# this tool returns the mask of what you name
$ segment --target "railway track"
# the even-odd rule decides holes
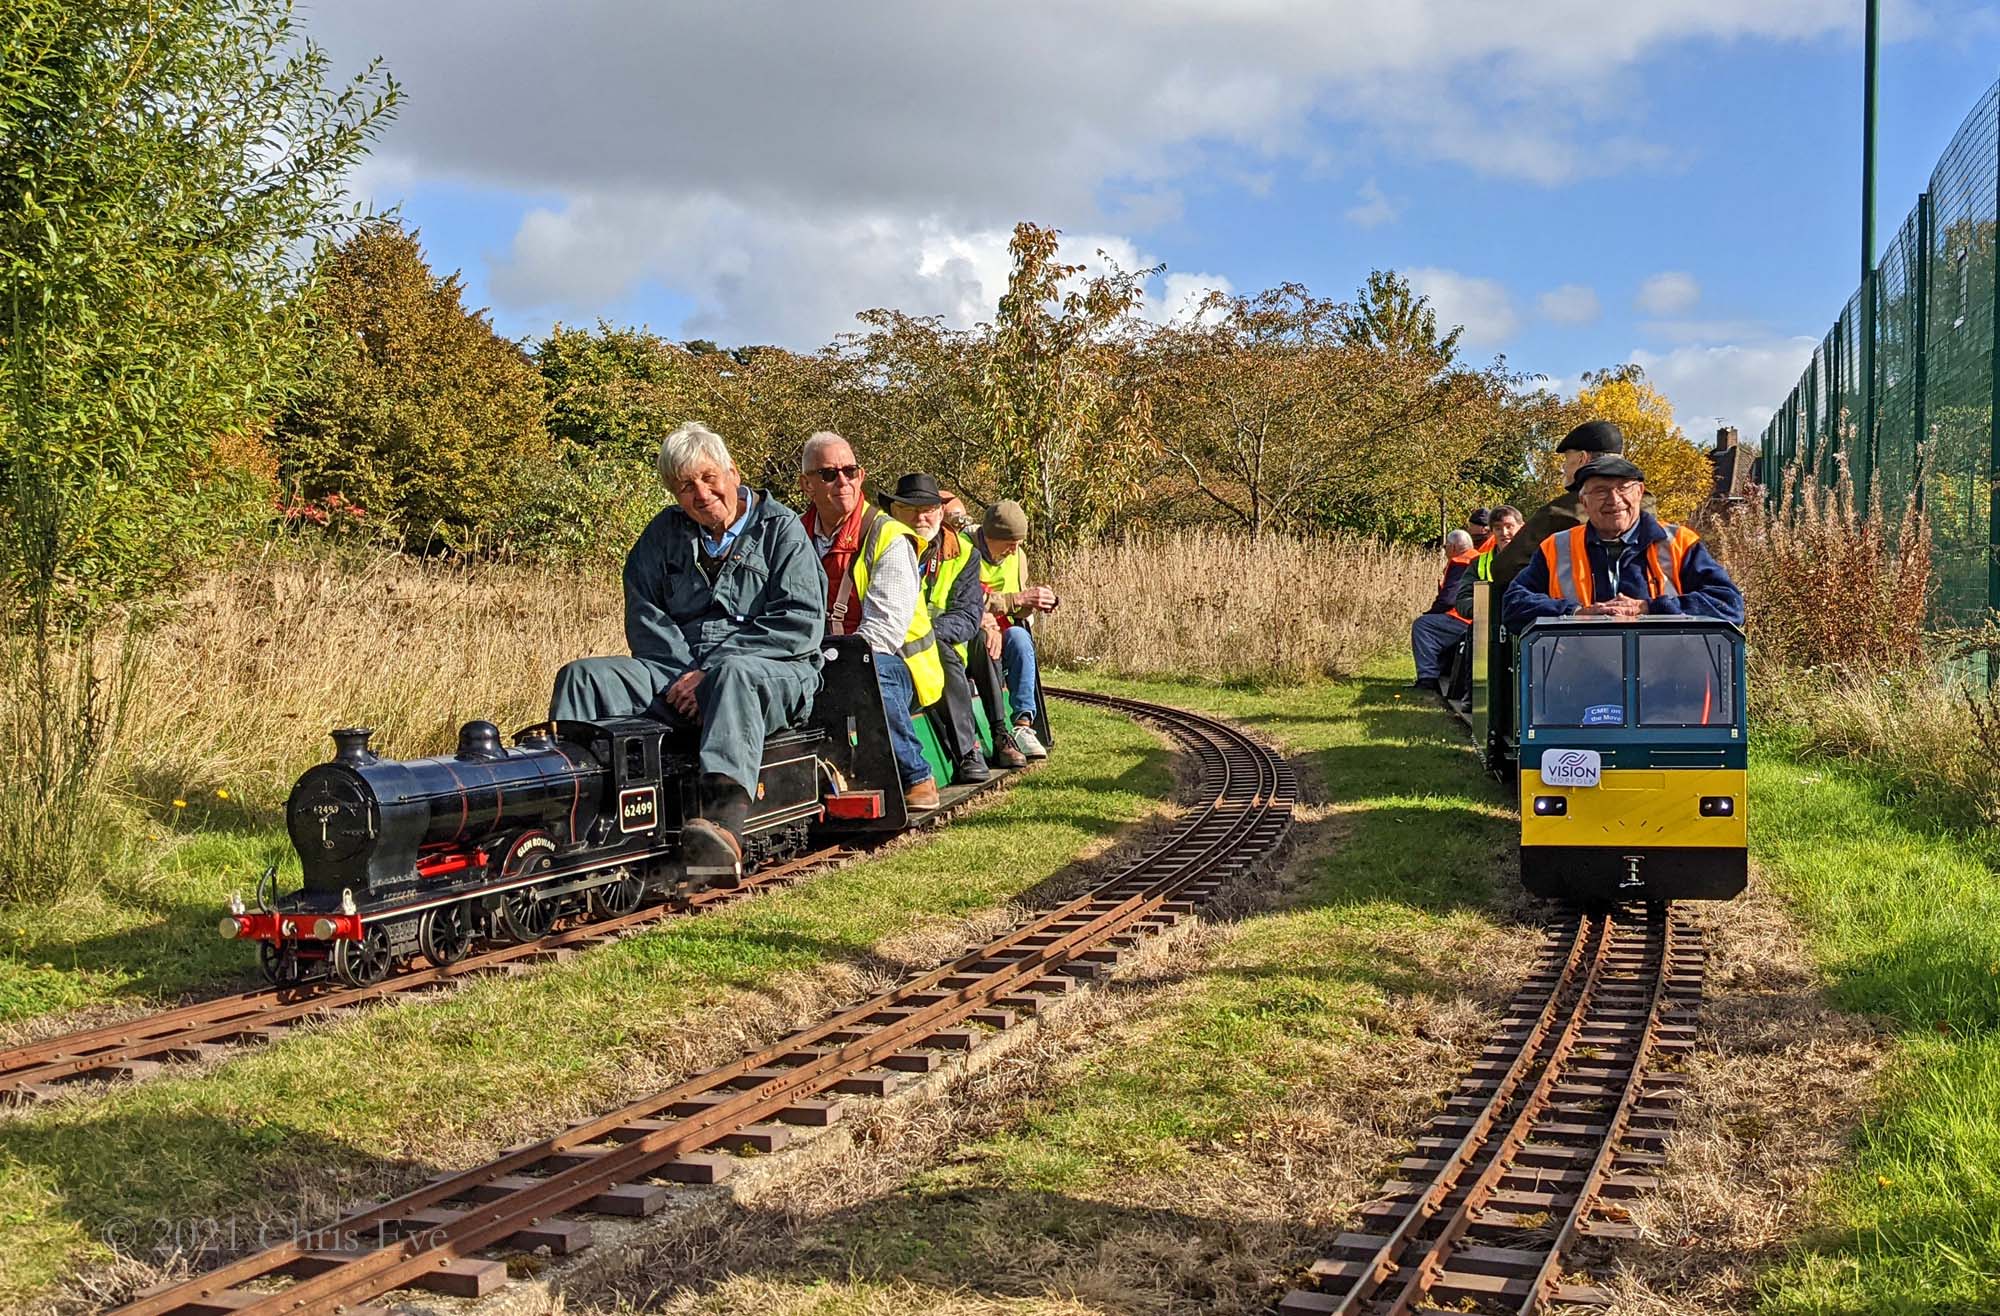
[[[1167,729],[1198,763],[1198,800],[1165,840],[1092,890],[986,944],[746,1057],[539,1142],[198,1277],[147,1292],[118,1310],[126,1316],[310,1316],[315,1312],[365,1316],[386,1310],[369,1304],[399,1289],[415,1288],[477,1298],[506,1279],[505,1251],[542,1247],[561,1255],[589,1244],[591,1214],[638,1215],[659,1208],[674,1183],[712,1182],[728,1171],[731,1149],[771,1150],[788,1138],[790,1125],[826,1124],[839,1116],[839,1094],[881,1094],[979,1040],[980,1029],[1004,1029],[1083,979],[1097,976],[1148,934],[1172,926],[1221,886],[1275,855],[1288,832],[1297,787],[1289,767],[1273,750],[1223,722],[1136,701],[1061,691],[1068,698],[1146,718]]]
[[[169,1063],[210,1058],[238,1048],[269,1043],[300,1024],[340,1017],[392,997],[438,993],[470,978],[521,971],[615,941],[664,920],[697,914],[865,856],[867,848],[833,845],[746,875],[738,887],[709,889],[650,905],[626,915],[563,927],[535,941],[493,948],[448,965],[404,970],[366,987],[346,987],[328,979],[288,988],[266,987],[194,1002],[125,1021],[67,1033],[0,1050],[0,1104],[27,1104],[57,1096],[63,1085],[79,1081],[143,1080]],[[976,799],[1015,779],[1023,769],[998,773],[986,784],[951,789],[941,807],[912,825],[914,829],[933,828]]]
[[[1692,1047],[1702,988],[1704,952],[1697,931],[1668,907],[1651,906],[1571,920],[1551,930],[1537,963],[1487,1047],[1378,1199],[1362,1208],[1357,1232],[1344,1233],[1308,1274],[1314,1287],[1292,1291],[1279,1306],[1285,1316],[1388,1316],[1432,1312],[1529,1313],[1560,1305],[1607,1305],[1611,1294],[1570,1278],[1565,1266],[1579,1240],[1635,1237],[1623,1202],[1653,1189],[1684,1079],[1673,1067]]]

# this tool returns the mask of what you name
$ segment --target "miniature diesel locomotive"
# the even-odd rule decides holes
[[[1627,902],[1732,899],[1747,886],[1747,699],[1743,632],[1732,623],[1703,617],[1650,615],[1630,620],[1546,618],[1511,636],[1499,625],[1487,587],[1481,586],[1475,605],[1473,686],[1475,729],[1484,736],[1488,769],[1519,792],[1521,882],[1532,894],[1598,907]]]
[[[281,897],[272,872],[259,882],[254,910],[237,899],[219,927],[224,937],[257,941],[263,973],[274,985],[296,985],[330,975],[352,985],[370,984],[419,954],[437,966],[452,964],[483,942],[537,940],[561,917],[620,917],[648,901],[738,881],[739,872],[689,868],[679,855],[680,828],[701,811],[695,734],[685,725],[647,718],[537,724],[505,743],[493,722],[467,722],[453,755],[398,761],[378,757],[362,727],[334,731],[335,756],[303,774],[286,804],[287,829],[302,866],[302,887]],[[804,851],[814,838],[900,831],[911,822],[888,739],[885,715],[867,646],[856,637],[838,637],[824,649],[823,683],[810,723],[768,739],[744,837],[746,866],[781,860]],[[953,789],[945,796],[945,808],[966,792]]]

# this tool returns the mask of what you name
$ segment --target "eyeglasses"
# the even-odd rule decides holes
[[[823,467],[815,469],[811,473],[824,483],[831,485],[843,480],[854,481],[861,476],[862,468],[854,463],[849,465]]]
[[[1601,501],[1616,499],[1621,500],[1635,495],[1641,487],[1637,482],[1623,482],[1616,484],[1602,484],[1591,486],[1579,491],[1579,497]]]

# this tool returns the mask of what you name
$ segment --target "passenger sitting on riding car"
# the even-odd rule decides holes
[[[1060,602],[1052,588],[1027,584],[1026,556],[1021,547],[1028,535],[1027,513],[1016,501],[1003,500],[990,507],[973,539],[980,556],[980,580],[986,592],[986,610],[1000,628],[998,636],[988,629],[988,655],[1001,663],[1014,712],[1011,734],[1015,745],[1027,759],[1047,758],[1047,750],[1035,730],[1039,707],[1038,666],[1030,628],[1035,616],[1053,610]]]
[[[625,629],[631,656],[580,659],[564,666],[556,677],[549,716],[564,721],[644,715],[699,724],[702,813],[682,831],[683,857],[690,867],[740,867],[744,826],[759,777],[765,737],[806,720],[819,685],[820,643],[825,617],[824,588],[812,547],[797,518],[772,495],[745,487],[721,437],[697,423],[687,423],[663,440],[657,464],[659,476],[678,504],[659,513],[639,536],[624,565]]]
[[[866,473],[847,440],[831,431],[812,435],[802,449],[800,480],[809,506],[802,523],[822,566],[827,596],[827,635],[859,635],[869,646],[907,807],[916,811],[939,805],[938,788],[911,721],[916,711],[939,700],[945,679],[928,610],[923,606],[916,562],[916,536],[908,527],[869,504],[862,491]]]
[[[904,474],[892,493],[879,496],[881,505],[914,532],[921,545],[917,560],[922,605],[928,609],[944,677],[944,695],[929,709],[942,750],[953,765],[953,782],[974,783],[986,781],[991,774],[978,734],[965,658],[969,642],[979,636],[983,614],[983,597],[977,570],[970,570],[976,554],[970,537],[945,524],[948,498],[929,473]]]

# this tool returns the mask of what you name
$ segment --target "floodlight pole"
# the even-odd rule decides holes
[[[1877,384],[1875,366],[1875,340],[1877,320],[1877,290],[1874,224],[1875,204],[1879,19],[1879,0],[1866,0],[1864,46],[1864,116],[1862,153],[1861,276],[1860,377],[1863,411],[1858,453],[1850,454],[1851,470],[1859,457],[1855,495],[1864,507],[1875,464]]]

